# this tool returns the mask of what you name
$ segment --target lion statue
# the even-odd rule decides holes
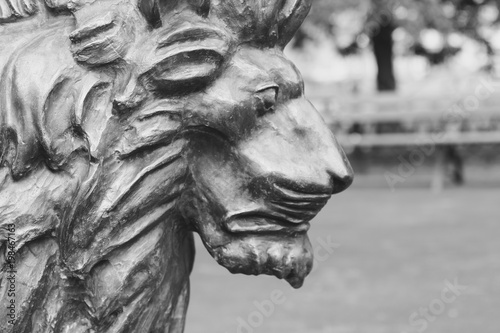
[[[309,223],[333,195],[346,189],[352,183],[352,171],[341,148],[313,106],[305,99],[302,76],[282,52],[309,11],[311,0],[142,0],[0,0],[0,112],[0,257],[1,333],[91,333],[183,332],[189,294],[189,278],[194,259],[193,231],[198,233],[210,254],[232,273],[273,275],[299,288],[312,268],[312,248],[307,236]]]

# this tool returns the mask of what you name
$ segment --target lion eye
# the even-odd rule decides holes
[[[274,112],[277,101],[279,90],[279,86],[269,86],[264,88],[257,91],[255,95],[256,101],[256,108],[258,116],[262,116],[267,113]]]

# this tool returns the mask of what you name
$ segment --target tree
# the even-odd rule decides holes
[[[413,40],[412,51],[427,56],[432,63],[440,63],[456,53],[457,49],[447,44],[446,37],[453,33],[458,33],[476,40],[486,47],[488,54],[492,55],[494,51],[482,29],[485,25],[499,24],[500,20],[497,9],[496,16],[492,19],[485,19],[480,10],[488,6],[492,8],[500,9],[500,0],[350,0],[346,1],[338,0],[315,0],[310,16],[306,24],[314,26],[321,29],[335,38],[341,32],[336,29],[336,19],[345,11],[357,11],[365,24],[352,36],[352,42],[339,47],[341,54],[347,55],[356,52],[358,36],[363,35],[369,37],[378,66],[377,87],[379,91],[392,91],[396,89],[396,83],[393,66],[393,33],[396,28],[402,27]],[[422,32],[430,29],[437,32],[443,36],[443,44],[441,49],[435,50],[428,49],[422,38]],[[302,40],[315,37],[307,35],[307,31],[301,31],[300,35]],[[295,46],[299,47],[304,43],[299,43]]]

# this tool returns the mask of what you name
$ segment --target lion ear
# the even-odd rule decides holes
[[[291,40],[307,16],[311,8],[312,0],[285,0],[283,5],[279,13],[278,18],[279,38],[278,45],[284,48]]]
[[[149,89],[166,95],[177,94],[185,94],[203,88],[217,76],[223,64],[229,48],[229,42],[226,38],[226,34],[207,25],[193,25],[189,23],[179,29],[160,37],[158,45],[155,51],[154,63],[140,78]]]

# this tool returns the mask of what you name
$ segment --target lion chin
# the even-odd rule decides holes
[[[294,288],[300,288],[303,284],[305,279],[312,269],[313,263],[313,253],[311,244],[306,234],[301,234],[294,236],[289,236],[285,238],[282,236],[260,235],[247,235],[234,239],[225,245],[208,250],[219,264],[226,268],[232,273],[239,273],[249,275],[270,275],[285,280]]]

